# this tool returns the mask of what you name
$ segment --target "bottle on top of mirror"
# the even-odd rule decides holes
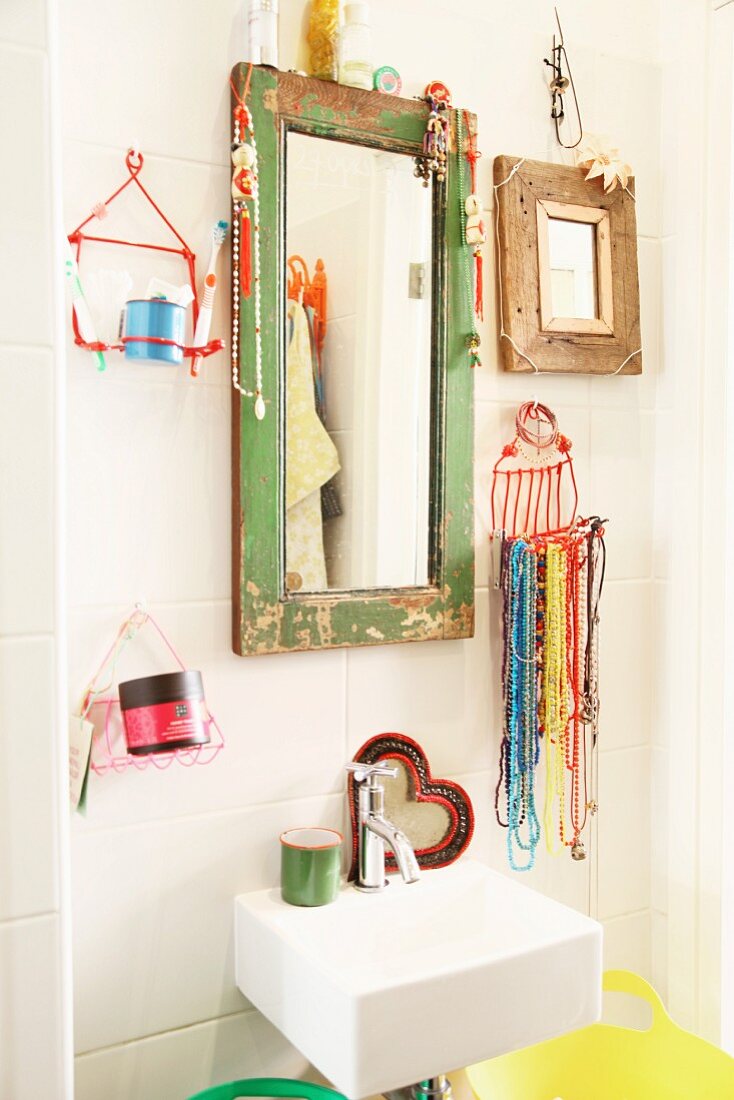
[[[344,9],[344,25],[342,29],[340,58],[339,81],[343,84],[368,90],[373,89],[373,76],[371,30],[369,23],[370,12],[368,3],[361,1],[346,3]]]
[[[338,76],[339,36],[339,0],[312,0],[310,19],[307,37],[310,49],[310,75],[320,79],[336,81]]]
[[[278,0],[250,0],[248,25],[249,39],[249,55],[248,60],[254,64],[261,64],[278,68]]]

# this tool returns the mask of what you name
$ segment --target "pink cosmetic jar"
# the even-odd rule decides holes
[[[211,738],[208,731],[209,717],[204,698],[202,678],[199,671],[186,670],[125,681],[119,684],[120,705],[128,750],[131,754],[140,755],[208,744]]]

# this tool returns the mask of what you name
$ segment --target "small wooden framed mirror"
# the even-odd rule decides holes
[[[495,159],[494,174],[497,202],[499,251],[498,286],[502,351],[505,370],[597,374],[641,374],[642,368],[634,181],[605,194],[598,180],[586,181],[584,169],[501,156]]]

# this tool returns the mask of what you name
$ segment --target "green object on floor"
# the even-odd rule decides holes
[[[639,976],[627,971],[609,971],[603,976],[604,991],[630,994],[647,1002],[652,1007],[652,1026],[644,1031],[602,1024],[597,1024],[546,1042],[469,1067],[466,1073],[477,1100],[648,1100],[721,1100],[734,1096],[734,1059],[717,1048],[679,1027],[670,1019],[656,991]]]
[[[221,1084],[204,1090],[188,1098],[188,1100],[239,1100],[246,1097],[294,1098],[294,1100],[346,1100],[343,1096],[330,1088],[297,1080],[281,1078],[252,1078]]]

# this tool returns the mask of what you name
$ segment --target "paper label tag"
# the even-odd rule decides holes
[[[72,715],[69,728],[69,786],[70,804],[73,811],[83,810],[85,798],[92,740],[94,725],[77,715]]]

